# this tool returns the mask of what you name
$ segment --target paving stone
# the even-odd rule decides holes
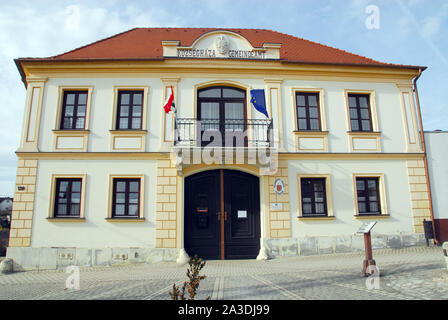
[[[210,296],[215,299],[260,300],[295,300],[310,299],[365,300],[448,299],[448,270],[446,270],[442,249],[438,247],[418,247],[420,248],[388,249],[373,250],[373,255],[378,267],[379,277],[369,278],[363,277],[361,272],[364,253],[343,253],[319,255],[284,257],[264,261],[248,260],[222,261],[208,261],[200,273],[208,277],[200,282],[197,299],[202,300]],[[170,300],[169,294],[174,283],[180,286],[187,280],[185,266],[179,266],[174,262],[161,262],[135,265],[126,264],[111,266],[79,267],[80,290],[65,289],[68,274],[65,268],[51,270],[18,272],[10,274],[0,275],[0,299],[51,300],[93,300],[97,299],[124,300]],[[96,263],[101,263],[112,251],[92,252],[92,257],[102,256]],[[316,244],[314,241],[309,247],[312,251]],[[83,253],[76,252],[78,259]],[[142,253],[142,259],[149,258]]]

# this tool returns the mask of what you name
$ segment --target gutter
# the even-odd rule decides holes
[[[419,120],[420,132],[422,146],[422,150],[424,154],[424,166],[426,179],[428,198],[433,229],[434,231],[434,240],[437,245],[440,245],[439,239],[438,241],[437,236],[435,225],[433,208],[432,201],[431,187],[430,183],[428,165],[427,155],[423,127],[421,111],[419,97],[418,93],[417,82],[421,75],[423,71],[420,67],[418,74],[413,81],[413,89],[415,93],[417,109],[418,116]]]

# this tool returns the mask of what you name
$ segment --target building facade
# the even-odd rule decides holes
[[[54,57],[17,59],[16,63],[27,90],[21,144],[16,153],[19,158],[8,254],[19,268],[53,268],[69,264],[92,265],[138,262],[173,261],[182,262],[195,253],[208,259],[264,259],[281,255],[311,254],[363,250],[364,243],[356,231],[363,221],[377,221],[373,234],[373,248],[412,246],[424,243],[422,219],[432,220],[432,215],[418,115],[419,109],[413,91],[414,82],[425,68],[384,63],[271,30],[241,29],[137,28]],[[251,91],[263,89],[268,117],[254,108]],[[173,91],[176,112],[165,113],[163,106]]]
[[[445,165],[447,154],[446,146],[448,145],[448,132],[436,130],[437,131],[425,132],[425,138],[427,150],[427,154],[429,165],[429,171],[431,190],[433,199],[434,221],[436,237],[440,242],[444,242],[448,241],[448,200],[445,196],[446,190],[448,190],[448,170]]]

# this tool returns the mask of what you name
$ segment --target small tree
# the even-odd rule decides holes
[[[187,300],[185,296],[186,292],[190,295],[188,300],[194,300],[201,280],[205,279],[207,277],[204,275],[199,275],[201,269],[205,266],[206,262],[200,258],[196,255],[189,260],[189,267],[186,274],[189,279],[189,281],[184,282],[181,291],[175,283],[173,285],[173,289],[170,294],[172,300]],[[211,298],[209,297],[206,299],[208,300]]]

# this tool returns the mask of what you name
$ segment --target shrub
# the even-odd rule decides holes
[[[189,267],[186,274],[189,279],[189,281],[184,282],[181,291],[177,285],[173,283],[173,290],[169,293],[172,300],[187,300],[185,296],[187,291],[189,296],[189,300],[194,300],[201,280],[205,279],[207,277],[204,275],[199,275],[201,269],[205,266],[206,262],[201,258],[196,255],[189,260]],[[209,297],[206,299],[208,300],[211,298]]]

